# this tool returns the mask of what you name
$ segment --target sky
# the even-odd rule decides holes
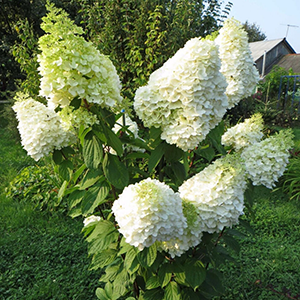
[[[286,39],[293,49],[300,54],[300,0],[230,0],[233,4],[229,16],[233,17],[243,23],[247,20],[250,24],[254,23],[259,26],[261,31],[267,36],[267,40],[279,39],[286,37]],[[288,27],[287,24],[299,27]]]

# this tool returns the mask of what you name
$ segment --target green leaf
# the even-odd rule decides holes
[[[149,143],[148,146],[153,149],[157,147],[162,141],[160,138],[160,136],[162,132],[160,128],[150,127],[149,133],[150,133]]]
[[[156,166],[157,166],[164,154],[164,143],[162,143],[158,145],[152,152],[149,159],[148,170],[149,173],[151,173]]]
[[[85,136],[93,129],[90,127],[86,127],[86,126],[82,124],[83,125],[80,125],[78,132],[78,137],[80,140],[82,146],[84,143]]]
[[[97,170],[93,169],[91,170],[87,170],[87,171],[82,180],[80,183],[79,188],[81,190],[85,190],[90,187],[94,185],[95,183],[101,179],[104,179],[104,176],[102,176],[102,171],[98,169]]]
[[[114,186],[119,189],[122,189],[129,184],[129,175],[128,171],[126,167],[123,163],[119,161],[118,157],[109,153],[106,153],[104,158],[103,165],[103,170],[106,177],[109,182]]]
[[[183,164],[179,162],[172,162],[171,165],[173,171],[175,175],[178,180],[180,185],[182,184],[185,179],[186,179],[187,175],[185,168]]]
[[[73,173],[72,180],[74,183],[75,184],[76,184],[78,179],[86,168],[86,165],[84,164],[80,167]]]
[[[97,288],[96,291],[96,295],[98,299],[103,300],[111,300],[107,295],[104,289],[100,288]]]
[[[147,291],[143,294],[143,299],[146,300],[162,300],[164,297],[164,293],[162,289],[158,288],[153,290]]]
[[[151,276],[146,282],[146,289],[149,290],[154,289],[160,286],[160,284],[157,276],[153,275],[155,276]]]
[[[81,202],[85,194],[85,191],[76,190],[69,194],[68,198],[69,208],[70,209],[74,208],[77,205]]]
[[[92,187],[87,190],[82,200],[81,204],[81,208],[83,216],[87,216],[89,214],[93,213],[96,207],[105,202],[105,200],[109,192],[110,187],[106,181],[102,181],[97,183]]]
[[[137,257],[141,265],[146,268],[151,266],[154,262],[157,256],[157,249],[156,244],[154,244],[147,248],[145,248],[137,254]]]
[[[75,108],[73,109],[79,109],[79,108],[81,104],[81,100],[78,96],[76,97],[71,101],[69,105],[73,107]]]
[[[184,289],[181,291],[182,299],[185,300],[203,300],[200,296],[199,292],[194,292],[193,290],[189,289]]]
[[[117,153],[120,157],[123,153],[123,145],[121,141],[118,137],[110,128],[106,127],[105,128],[105,132],[107,139],[107,144],[113,148]]]
[[[205,147],[207,148],[198,149],[195,151],[198,156],[199,154],[199,156],[204,158],[209,162],[211,162],[214,158],[216,154],[214,149],[212,148],[214,147]]]
[[[83,154],[84,161],[87,167],[91,169],[97,169],[102,160],[103,156],[103,149],[102,144],[97,136],[95,135],[91,132],[89,132],[86,136],[84,140],[82,152]]]
[[[186,278],[186,282],[195,290],[202,284],[205,279],[206,275],[206,270],[202,262],[200,261],[196,261],[192,259],[186,261],[183,267],[185,272]]]
[[[211,141],[213,145],[218,151],[221,154],[226,154],[226,152],[222,144],[221,143],[221,138],[224,133],[224,121],[222,121],[213,129],[212,129],[208,135],[208,136]]]
[[[184,151],[174,145],[171,145],[166,143],[164,149],[164,154],[167,161],[168,162],[178,162],[182,157],[184,153]]]
[[[205,282],[201,285],[200,289],[200,293],[205,296],[210,298],[220,296],[225,292],[222,282],[222,277],[221,273],[216,270],[212,269],[210,269],[209,271],[208,269],[206,276],[207,276]]]
[[[59,205],[65,194],[66,189],[68,185],[68,181],[64,181],[62,185],[59,190],[58,194],[57,198],[58,196],[58,201],[57,205]]]
[[[168,282],[170,283],[166,286],[164,299],[167,300],[171,299],[174,300],[180,300],[181,298],[180,293],[180,289],[177,283],[173,281],[172,282]]]
[[[130,269],[132,265],[134,260],[136,257],[138,253],[135,248],[131,247],[131,248],[126,254],[124,262],[124,266],[126,270],[129,270]]]
[[[238,241],[236,239],[229,235],[225,234],[222,237],[222,238],[226,245],[238,254],[240,251],[240,245]]]
[[[72,162],[68,160],[64,160],[61,164],[58,165],[58,170],[59,174],[64,180],[69,181],[70,181],[73,171],[74,167]]]
[[[117,255],[117,251],[114,249],[106,249],[106,250],[99,252],[93,256],[92,261],[90,266],[90,270],[96,270],[100,268],[103,268],[108,265],[114,261]]]
[[[53,152],[52,157],[55,164],[60,164],[64,159],[62,154],[60,150],[56,150],[56,148]]]
[[[172,277],[172,273],[171,266],[168,264],[163,264],[160,268],[158,272],[158,276],[159,282],[162,288],[166,286],[170,281]]]

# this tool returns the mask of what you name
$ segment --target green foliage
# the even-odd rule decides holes
[[[20,173],[11,181],[6,193],[7,196],[12,198],[14,201],[25,202],[29,202],[34,204],[37,209],[42,210],[48,209],[53,210],[58,204],[58,197],[57,182],[54,175],[51,172],[49,167],[45,166],[28,166],[20,171]]]
[[[172,1],[135,0],[125,1],[96,1],[80,0],[81,10],[84,25],[88,30],[91,41],[97,46],[101,52],[108,55],[116,67],[123,85],[123,93],[125,97],[132,101],[136,89],[147,82],[149,75],[159,67],[192,37],[205,36],[217,30],[230,11],[232,3],[228,3],[223,9],[220,1],[188,1],[184,0]]]

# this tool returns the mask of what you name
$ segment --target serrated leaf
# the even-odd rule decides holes
[[[157,249],[156,244],[154,244],[147,248],[145,248],[137,254],[137,257],[141,265],[146,268],[151,266],[154,262],[157,256]]]
[[[85,163],[88,168],[93,169],[97,169],[103,158],[103,149],[102,144],[97,136],[95,135],[91,132],[89,132],[84,139],[82,152],[84,160]]]
[[[89,214],[93,213],[96,207],[105,202],[105,200],[109,192],[109,186],[106,181],[102,181],[97,183],[92,187],[88,189],[85,193],[81,203],[81,207],[83,216],[87,216]]]
[[[72,180],[74,183],[74,184],[78,184],[77,183],[78,178],[79,178],[86,168],[86,165],[84,164],[82,165],[80,166],[82,167],[80,167],[73,173]]]
[[[172,299],[173,300],[180,300],[181,298],[180,293],[180,289],[177,283],[173,281],[172,282],[168,282],[170,283],[166,286],[164,298],[166,300]]]
[[[124,262],[124,266],[126,270],[129,270],[131,267],[133,262],[137,255],[137,251],[131,246],[131,250],[130,248],[129,250],[126,254]]]
[[[59,205],[65,194],[65,190],[66,191],[68,185],[68,181],[64,181],[60,188],[58,192],[58,201],[57,205]]]
[[[160,284],[157,276],[151,276],[146,282],[146,289],[149,290],[154,289],[160,286]]]
[[[118,157],[109,153],[106,153],[103,162],[103,170],[106,177],[109,182],[114,186],[119,189],[122,189],[129,184],[129,175],[128,171],[126,167],[123,163],[119,161]]]
[[[106,249],[106,250],[99,252],[93,256],[91,264],[89,269],[92,270],[96,270],[100,268],[103,268],[108,265],[114,261],[117,255],[117,251],[114,249]]]

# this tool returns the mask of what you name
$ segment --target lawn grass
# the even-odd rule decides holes
[[[10,198],[5,197],[4,188],[8,183],[22,168],[36,163],[26,155],[26,153],[15,139],[10,139],[7,132],[0,128],[0,153],[1,157],[0,164],[1,170],[0,181],[0,300],[37,300],[58,299],[67,300],[71,299],[84,300],[95,299],[95,290],[99,286],[98,281],[101,272],[88,271],[90,261],[87,255],[87,245],[80,232],[83,226],[81,218],[74,220],[58,212],[42,212],[35,209],[33,203],[14,201]]]
[[[251,222],[251,226],[255,233],[240,241],[241,245],[241,249],[240,254],[236,257],[237,264],[231,263],[227,263],[223,269],[224,279],[224,283],[226,287],[226,294],[218,299],[227,300],[240,299],[263,300],[294,299],[300,298],[288,298],[287,294],[294,297],[300,294],[300,258],[299,254],[300,242],[300,203],[290,200],[279,190],[272,192],[263,187],[255,187],[253,197],[255,200],[254,208],[255,216]]]

